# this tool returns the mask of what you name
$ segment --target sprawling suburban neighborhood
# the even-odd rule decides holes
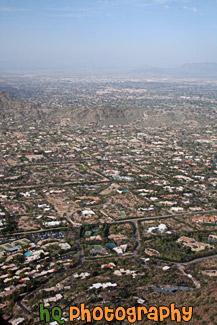
[[[0,145],[0,313],[3,319],[13,325],[24,324],[41,324],[39,316],[39,302],[49,309],[57,305],[63,309],[62,321],[69,322],[69,305],[78,306],[84,302],[89,309],[99,306],[117,307],[165,305],[175,301],[180,307],[184,304],[194,306],[193,324],[216,324],[217,234],[217,106],[216,91],[217,83],[213,81],[127,80],[113,79],[93,80],[73,78],[53,78],[28,75],[23,79],[13,75],[0,78],[0,104],[1,108]],[[58,324],[51,319],[49,324]],[[210,322],[205,321],[208,313]],[[74,323],[81,323],[79,317]]]

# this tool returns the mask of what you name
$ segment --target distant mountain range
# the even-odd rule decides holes
[[[131,69],[131,74],[136,75],[149,77],[164,77],[185,78],[217,78],[217,63],[207,62],[205,63],[196,63],[190,64],[188,63],[180,66],[176,68],[163,68],[151,67],[147,66],[132,70]]]
[[[180,78],[207,79],[205,78],[217,79],[217,62],[193,63],[187,63],[177,67],[173,68],[169,68],[155,67],[147,65],[138,66],[137,68],[132,68],[123,65],[121,66],[113,66],[109,64],[101,65],[95,65],[76,67],[72,66],[64,67],[56,67],[46,66],[39,68],[35,67],[34,69],[18,65],[14,66],[6,65],[2,65],[0,60],[0,71],[5,74],[16,74],[31,73],[33,74],[38,73],[42,75],[63,76],[79,76],[83,77],[94,76],[123,76],[142,77],[146,78],[147,77],[165,78],[167,77]]]

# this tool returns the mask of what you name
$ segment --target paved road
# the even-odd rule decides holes
[[[133,255],[137,257],[138,256],[137,252],[141,246],[141,239],[138,225],[138,221],[134,220],[133,223],[135,226],[135,239],[137,244],[133,252]]]
[[[79,254],[79,259],[78,264],[77,266],[82,264],[84,262],[85,258],[83,248],[80,243],[79,238],[79,228],[73,228],[75,231],[76,232],[75,239],[77,245],[77,249]]]
[[[79,256],[79,260],[78,265],[80,265],[84,262],[85,258],[83,248],[80,243],[79,238],[79,231],[80,227],[79,226],[75,226],[74,222],[71,219],[75,213],[81,209],[77,209],[71,214],[71,218],[68,217],[70,216],[66,216],[65,218],[67,222],[71,225],[72,230],[76,231],[75,232],[75,240],[77,245],[77,249]]]
[[[186,276],[190,279],[191,279],[195,286],[195,288],[200,288],[200,284],[199,281],[197,281],[194,277],[193,279],[192,275],[188,276],[190,275],[186,273],[185,270],[184,266],[182,265],[177,265],[177,267],[182,274]]]
[[[18,299],[17,304],[26,314],[31,315],[32,315],[32,313],[29,309],[25,308],[27,307],[23,305],[22,300],[23,299],[19,300]]]
[[[1,186],[0,189],[2,191],[7,191],[23,189],[35,188],[52,187],[59,187],[71,185],[80,185],[89,184],[108,183],[108,181],[106,180],[98,180],[96,181],[91,181],[73,182],[55,183],[34,184],[24,185],[8,187],[6,186]]]
[[[217,255],[210,255],[212,256],[207,256],[195,259],[191,261],[187,262],[179,263],[174,263],[177,265],[187,265],[203,261],[208,259],[217,258]]]
[[[151,220],[168,218],[175,217],[187,216],[190,215],[212,213],[217,213],[217,209],[212,209],[214,210],[202,211],[186,212],[175,214],[161,215],[150,217],[151,216],[142,217],[138,217],[127,219],[123,219],[112,222],[113,223],[118,223],[129,222],[140,221]]]
[[[47,232],[52,231],[61,230],[63,231],[69,229],[66,227],[56,227],[58,228],[53,227],[53,228],[46,229],[46,228],[42,230],[28,231],[21,232],[17,233],[13,233],[6,235],[0,237],[1,238],[13,236],[19,235],[23,235],[37,233]]]

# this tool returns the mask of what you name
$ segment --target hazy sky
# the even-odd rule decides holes
[[[43,68],[52,69],[97,68],[140,67],[147,64],[151,66],[172,67],[188,62],[217,62],[217,0],[0,0],[0,67],[12,68],[37,69]]]

